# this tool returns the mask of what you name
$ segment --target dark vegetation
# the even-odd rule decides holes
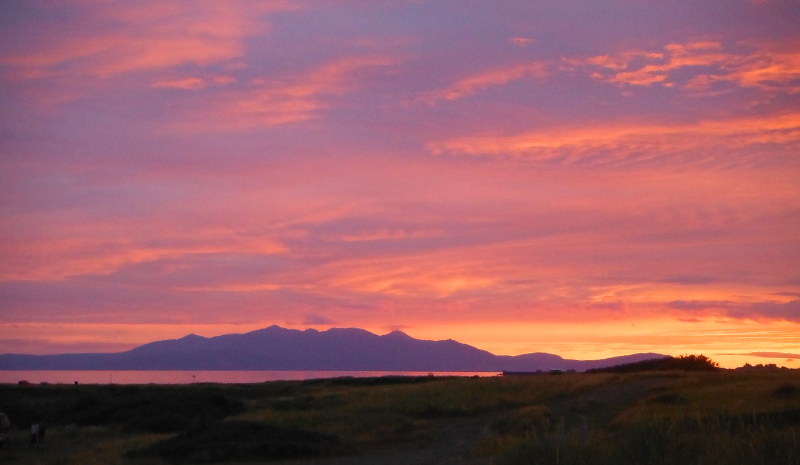
[[[0,384],[0,411],[4,412],[18,424],[29,424],[37,422],[51,424],[100,425],[115,424],[126,432],[146,432],[159,433],[176,432],[198,424],[218,422],[228,416],[244,411],[244,399],[230,389],[219,387],[199,387],[191,390],[178,386],[48,386],[28,386],[21,388]]]
[[[340,442],[338,437],[292,427],[284,427],[249,421],[234,420],[215,424],[210,424],[191,428],[187,431],[143,449],[129,452],[127,456],[156,456],[165,458],[174,463],[202,463],[237,460],[275,459],[314,455],[321,455],[335,451]]]
[[[648,371],[667,371],[671,370],[690,371],[715,371],[720,369],[718,364],[707,357],[703,355],[685,355],[685,356],[661,358],[617,365],[610,367],[586,370],[587,373],[630,373]]]
[[[198,384],[165,386],[155,385],[54,385],[22,383],[15,385],[0,385],[0,410],[11,418],[18,435],[24,437],[31,424],[38,423],[75,436],[77,431],[91,431],[100,437],[140,437],[144,434],[174,434],[160,441],[120,452],[119,460],[140,460],[150,457],[159,457],[173,463],[187,462],[194,463],[276,459],[345,453],[360,442],[380,442],[395,436],[404,437],[415,430],[412,419],[401,415],[387,415],[379,410],[362,422],[351,422],[352,394],[343,397],[338,390],[394,388],[447,381],[453,378],[387,376],[376,378],[341,378],[239,385]],[[435,415],[436,409],[427,404],[417,410],[428,416]],[[348,435],[346,443],[339,435],[344,426]],[[265,411],[283,418],[262,418]],[[236,419],[237,415],[246,417],[255,415],[258,419]],[[317,421],[322,411],[328,418]],[[320,425],[329,432],[315,431]]]
[[[420,463],[420,451],[430,450],[425,463],[468,463],[501,465],[550,464],[620,465],[635,464],[800,465],[800,370],[735,371],[718,369],[706,356],[688,356],[664,361],[645,371],[627,365],[617,372],[485,378],[395,377],[357,379],[349,378],[241,385],[202,384],[173,386],[0,385],[0,411],[7,413],[14,428],[11,440],[0,451],[0,462],[45,465],[165,465],[173,463],[257,462],[320,458],[338,463]],[[26,437],[32,421],[48,424],[47,439],[40,449],[28,450]],[[445,443],[464,445],[436,449]]]

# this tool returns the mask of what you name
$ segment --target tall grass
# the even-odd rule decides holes
[[[236,417],[241,419],[288,425],[336,435],[351,444],[367,444],[408,440],[425,436],[436,423],[446,419],[481,415],[497,411],[540,404],[546,401],[568,397],[597,387],[614,379],[615,375],[602,375],[586,376],[575,374],[571,375],[509,378],[447,379],[409,385],[349,386],[304,386],[292,395],[251,402],[249,411]]]
[[[800,422],[790,422],[791,426],[779,427],[769,417],[706,417],[694,418],[689,416],[681,420],[656,418],[607,431],[594,431],[587,439],[576,430],[535,431],[505,450],[499,465],[535,464],[588,465],[690,465],[694,464],[743,465],[791,465],[800,464],[800,449],[797,442],[797,433],[800,428]]]
[[[545,464],[574,465],[626,465],[630,464],[677,465],[707,464],[732,465],[800,465],[800,373],[729,373],[685,375],[664,385],[654,385],[646,396],[626,406],[608,424],[592,423],[588,431],[584,425],[570,423],[569,417],[580,403],[576,403],[571,411],[549,423],[509,435],[495,442],[502,445],[491,452],[498,457],[498,465]]]

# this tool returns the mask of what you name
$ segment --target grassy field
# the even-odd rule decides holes
[[[0,410],[8,415],[14,425],[11,440],[0,449],[0,463],[43,464],[143,464],[291,461],[306,463],[465,463],[507,465],[536,464],[800,464],[800,370],[765,370],[745,372],[723,370],[715,372],[667,372],[567,374],[486,378],[396,378],[342,379],[268,383],[252,385],[112,386],[70,385],[0,386]],[[47,424],[45,440],[32,450],[28,448],[30,423]]]

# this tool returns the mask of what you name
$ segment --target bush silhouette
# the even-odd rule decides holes
[[[602,368],[586,370],[587,373],[628,373],[646,371],[665,371],[669,370],[692,371],[715,371],[720,369],[718,363],[703,355],[684,355],[677,357],[668,357],[618,365]]]

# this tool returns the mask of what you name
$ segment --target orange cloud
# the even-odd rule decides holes
[[[666,53],[637,51],[627,51],[613,55],[595,56],[583,62],[613,71],[607,75],[597,72],[593,73],[592,77],[619,84],[647,86],[658,83],[667,86],[673,85],[668,80],[669,72],[681,68],[691,66],[708,66],[732,61],[734,56],[715,52],[721,48],[721,44],[714,42],[698,42],[685,45],[677,44],[672,44],[665,46]],[[632,69],[634,60],[643,60],[646,64],[636,69]]]
[[[762,47],[747,53],[723,52],[723,44],[708,41],[666,45],[663,52],[628,51],[612,55],[597,56],[584,60],[571,60],[570,65],[582,67],[595,67],[595,71],[591,74],[594,78],[624,86],[647,86],[656,84],[670,87],[677,84],[673,73],[690,67],[703,68],[682,87],[691,90],[703,90],[718,82],[730,82],[741,87],[754,88],[769,92],[782,92],[791,94],[800,92],[800,52],[794,51],[787,52],[775,50],[769,47]]]
[[[566,156],[566,164],[591,159],[594,164],[621,163],[648,159],[668,154],[713,147],[738,148],[755,144],[772,143],[792,146],[800,143],[800,114],[791,113],[767,118],[744,118],[725,120],[707,120],[692,124],[612,124],[578,127],[549,128],[542,131],[509,136],[503,135],[483,135],[462,137],[428,144],[428,148],[436,155],[446,153],[480,155],[503,155],[523,158],[534,161],[562,160]],[[707,154],[696,160],[706,162],[714,155]],[[603,149],[611,149],[601,156],[596,153]]]
[[[204,88],[206,84],[203,79],[195,77],[188,78],[167,80],[160,80],[151,84],[151,88],[172,88],[188,90],[196,90]]]
[[[244,293],[255,292],[272,291],[281,289],[281,285],[260,283],[258,284],[235,284],[231,285],[203,286],[179,287],[175,288],[175,290],[183,292],[246,292]]]
[[[349,293],[388,296],[402,298],[444,298],[460,293],[483,290],[488,291],[497,284],[498,278],[479,271],[477,264],[466,262],[460,256],[458,263],[448,264],[440,263],[441,255],[432,257],[390,258],[378,260],[367,260],[349,261],[335,264],[344,267],[341,271],[319,282],[322,292],[345,292]]]
[[[653,265],[643,264],[627,271],[617,270],[623,274],[646,276],[648,280],[624,279],[617,284],[597,285],[598,280],[612,268],[594,266],[599,254],[608,257],[631,253],[629,242],[640,232],[627,232],[623,229],[603,235],[560,234],[550,238],[513,241],[499,239],[493,243],[465,248],[454,248],[401,256],[335,260],[297,277],[283,275],[287,282],[304,283],[301,289],[314,294],[367,302],[377,299],[392,308],[407,308],[407,319],[438,319],[432,315],[423,316],[434,308],[441,309],[444,321],[448,318],[445,310],[455,308],[466,322],[474,310],[476,319],[489,307],[494,318],[522,318],[539,321],[589,320],[664,318],[748,319],[777,320],[786,319],[783,306],[775,311],[761,307],[771,302],[777,305],[795,305],[796,297],[775,297],[784,286],[776,285],[729,283],[725,279],[684,283],[672,282],[663,274],[665,269],[676,270],[694,266],[689,261],[664,259]],[[674,302],[688,296],[694,302],[711,304],[683,307]],[[598,254],[595,245],[598,241],[605,244],[606,252]],[[682,241],[681,254],[691,247]],[[609,237],[620,235],[615,241]],[[576,256],[586,256],[585,261]]]
[[[133,239],[117,238],[105,240],[101,238],[84,238],[29,241],[13,246],[15,253],[7,258],[6,265],[0,273],[0,281],[59,280],[74,276],[111,274],[125,265],[152,262],[168,258],[176,258],[196,254],[238,254],[265,255],[287,253],[286,247],[276,241],[265,238],[237,238],[233,235],[227,236],[211,236],[201,233],[190,242],[198,242],[203,245],[184,245],[168,247],[148,246]]]
[[[683,44],[668,44],[660,51],[627,50],[609,54],[590,57],[565,57],[560,60],[538,61],[490,70],[462,79],[446,88],[424,94],[417,100],[432,104],[439,100],[456,100],[488,88],[531,77],[541,79],[556,77],[559,73],[572,72],[585,73],[595,79],[623,86],[653,86],[678,87],[693,91],[705,91],[715,83],[726,82],[745,88],[753,88],[772,93],[780,92],[793,94],[800,92],[800,52],[794,50],[782,51],[774,44],[750,47],[752,51],[744,53],[725,52],[722,43],[711,41],[702,41]],[[686,82],[677,81],[677,71],[685,72],[694,69],[695,75]],[[524,39],[512,39],[512,44],[525,45]]]
[[[385,228],[374,231],[369,231],[352,234],[346,234],[339,236],[331,236],[330,238],[335,240],[338,239],[347,242],[362,242],[367,241],[390,240],[417,239],[421,238],[438,237],[442,236],[445,232],[438,230],[417,230],[409,231],[401,229],[391,229]]]
[[[69,351],[64,348],[81,344],[96,345],[98,349],[88,351],[106,352],[128,350],[136,346],[156,340],[173,339],[182,337],[188,334],[195,334],[208,337],[231,333],[244,333],[269,326],[273,322],[261,321],[241,325],[235,324],[206,324],[200,323],[178,324],[112,323],[86,323],[64,322],[57,323],[37,322],[0,322],[0,334],[12,334],[21,341],[35,339],[43,339],[54,345],[51,350],[33,351],[28,352],[16,349],[20,343],[12,344],[0,339],[0,353],[16,352],[29,353],[64,353]]]

